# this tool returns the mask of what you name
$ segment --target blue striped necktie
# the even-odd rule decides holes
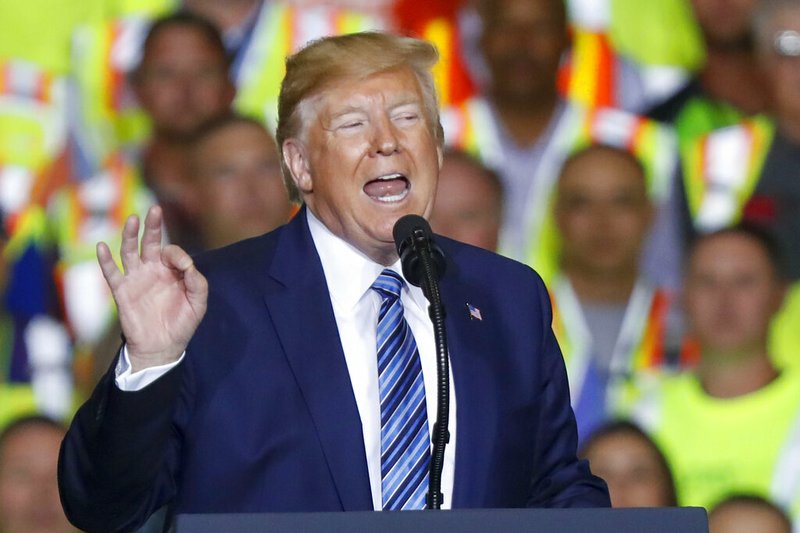
[[[419,355],[414,337],[405,318],[400,295],[404,282],[397,272],[385,268],[372,287],[382,298],[377,327],[377,349],[381,414],[381,453],[382,505],[384,510],[424,509],[427,491],[430,456],[430,446],[424,385]]]

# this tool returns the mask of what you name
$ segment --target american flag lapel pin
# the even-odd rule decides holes
[[[469,303],[466,303],[466,306],[470,320],[475,320],[482,321],[482,317],[481,312],[479,308]]]

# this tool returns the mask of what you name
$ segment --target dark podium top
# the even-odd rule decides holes
[[[319,533],[335,531],[380,531],[381,533],[435,531],[481,532],[490,531],[541,533],[561,532],[622,533],[708,533],[707,516],[704,508],[647,508],[643,509],[505,509],[436,511],[313,513],[257,514],[225,514],[179,515],[176,520],[176,532],[207,533],[224,531],[229,533],[258,531]]]

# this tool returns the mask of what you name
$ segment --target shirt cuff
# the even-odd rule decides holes
[[[182,361],[185,355],[185,350],[176,361],[167,364],[146,368],[133,373],[127,350],[127,345],[123,345],[121,354],[115,368],[115,381],[118,388],[123,391],[130,392],[138,391],[143,389],[164,375]]]

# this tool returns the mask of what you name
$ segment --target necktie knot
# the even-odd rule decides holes
[[[400,298],[401,291],[405,283],[398,273],[390,269],[384,269],[372,285],[371,288],[380,294],[383,299],[387,299],[391,298],[396,299]]]

